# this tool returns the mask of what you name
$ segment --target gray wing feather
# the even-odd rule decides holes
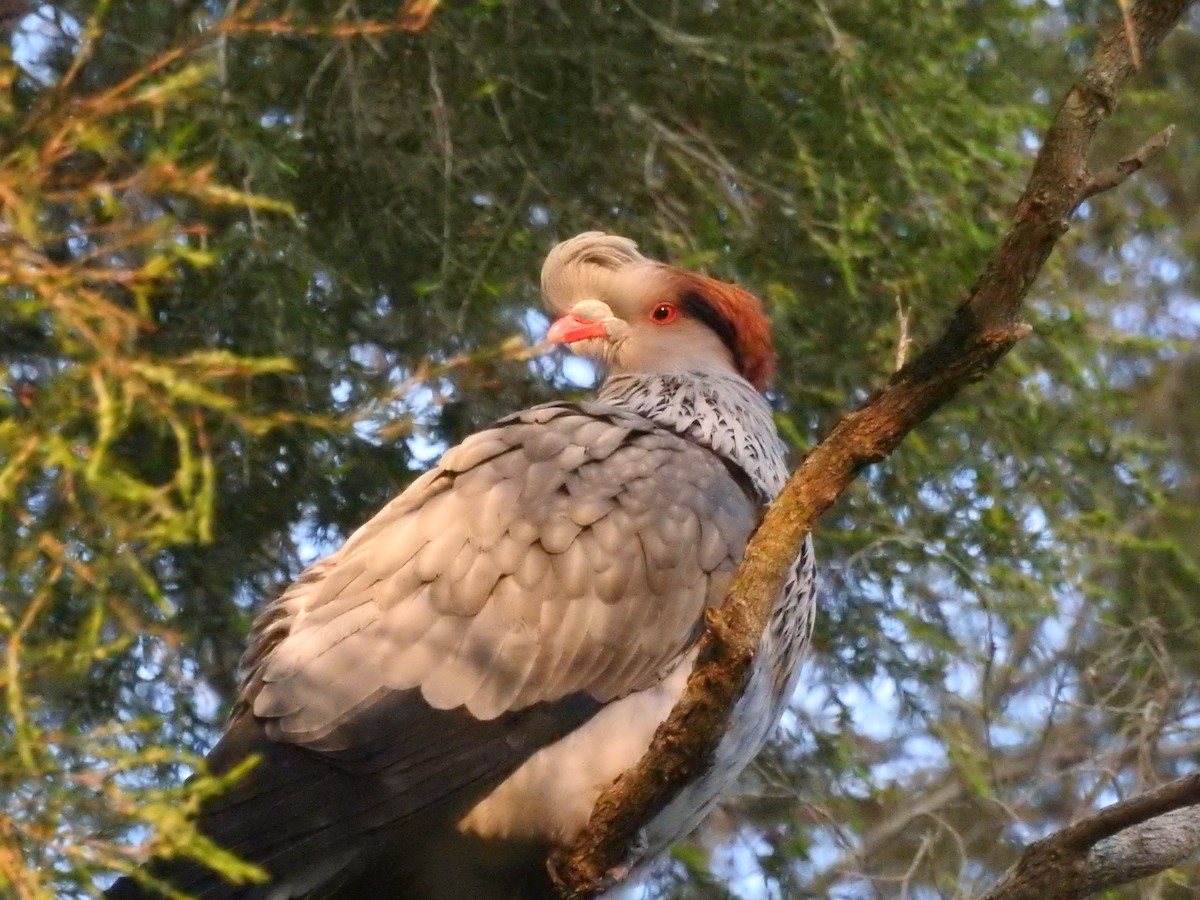
[[[653,684],[694,639],[704,607],[718,603],[756,520],[756,507],[715,454],[633,415],[592,404],[549,404],[511,418],[449,450],[437,465],[351,537],[341,550],[309,570],[258,619],[245,663],[249,671],[242,703],[267,720],[272,737],[320,749],[345,743],[337,731],[383,695],[416,687],[434,709],[464,708],[481,720],[582,692],[604,701]]]

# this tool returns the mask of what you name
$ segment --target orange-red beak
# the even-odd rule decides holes
[[[591,338],[604,338],[606,333],[602,322],[584,320],[573,314],[569,314],[560,318],[553,323],[547,333],[546,338],[546,343],[555,343],[568,344]]]

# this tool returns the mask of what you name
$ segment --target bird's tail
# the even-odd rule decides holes
[[[108,900],[157,900],[161,900],[162,895],[154,892],[128,876],[122,876],[112,886],[105,891],[103,896]]]

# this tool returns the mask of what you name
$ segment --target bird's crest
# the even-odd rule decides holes
[[[541,282],[543,297],[552,311],[560,315],[567,313],[575,303],[582,299],[605,296],[613,274],[629,264],[645,262],[646,258],[637,250],[637,245],[629,238],[593,231],[582,233],[555,246],[548,255],[542,267]]]

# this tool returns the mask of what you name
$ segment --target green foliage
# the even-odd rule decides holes
[[[9,798],[1,831],[10,862],[0,873],[15,896],[49,896],[68,871],[123,865],[123,856],[100,836],[113,811],[155,824],[188,807],[206,788],[202,779],[185,791],[155,785],[174,782],[180,766],[195,764],[190,748],[147,747],[139,756],[130,754],[158,728],[139,703],[125,702],[139,667],[152,667],[162,677],[182,677],[187,666],[170,658],[186,639],[174,622],[174,605],[155,568],[155,558],[172,546],[211,541],[218,472],[212,441],[221,428],[258,436],[296,416],[246,401],[244,386],[251,379],[292,370],[288,359],[211,349],[163,355],[144,338],[158,328],[154,304],[192,273],[214,265],[206,221],[223,205],[281,211],[280,203],[230,188],[214,177],[212,165],[167,152],[172,135],[187,128],[186,109],[210,77],[196,63],[135,73],[111,85],[84,88],[79,82],[103,27],[96,18],[54,89],[40,91],[14,67],[5,68],[4,147],[0,168],[4,236],[0,267],[0,470],[0,582],[3,591],[4,691],[7,720],[0,746],[0,775]],[[195,853],[196,835],[176,828],[171,847]],[[153,126],[157,141],[135,139]],[[227,860],[223,868],[238,872],[242,864]]]
[[[296,4],[62,1],[16,19],[0,102],[0,626],[6,718],[0,730],[0,889],[21,898],[77,894],[152,852],[194,855],[239,878],[252,874],[196,836],[181,815],[217,784],[203,777],[177,787],[210,743],[236,686],[236,661],[254,608],[396,493],[438,449],[505,413],[576,385],[527,351],[540,259],[553,241],[590,227],[628,233],[645,249],[747,284],[767,299],[781,356],[774,396],[781,428],[800,452],[895,367],[902,339],[926,340],[966,290],[1005,224],[1036,133],[1112,4],[885,2],[443,4],[425,31],[405,33],[390,2]],[[648,890],[677,897],[967,893],[1005,867],[1016,844],[1100,802],[1179,772],[1196,744],[1197,435],[1196,388],[1197,135],[1183,127],[1169,155],[1118,194],[1091,201],[1031,305],[1036,335],[965,401],[919,430],[887,464],[867,473],[817,534],[825,575],[817,651],[779,736],[737,795],[660,871]],[[1167,121],[1192,122],[1199,71],[1195,35],[1179,34],[1146,69],[1099,155],[1114,159]]]

